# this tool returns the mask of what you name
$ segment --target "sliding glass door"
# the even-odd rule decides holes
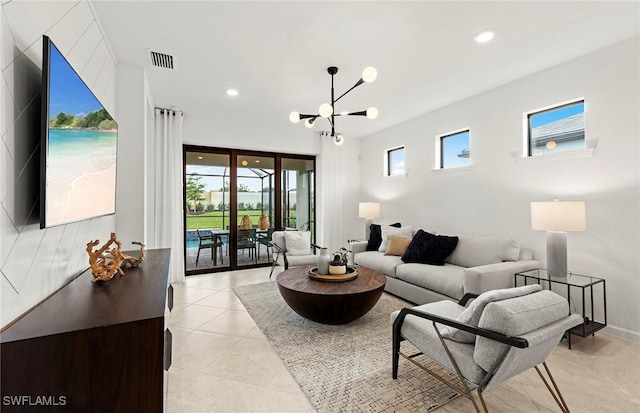
[[[279,229],[311,231],[311,238],[315,241],[315,210],[314,199],[315,177],[315,157],[190,146],[184,146],[185,181],[185,258],[187,275],[224,270],[271,265],[269,242],[273,231]]]
[[[185,151],[185,197],[185,259],[186,271],[205,272],[215,268],[229,267],[231,263],[229,259],[228,249],[229,239],[228,228],[232,220],[230,208],[230,184],[231,180],[230,171],[231,158],[230,154],[202,151]]]
[[[236,183],[236,214],[237,232],[235,237],[236,241],[236,262],[238,267],[268,263],[270,258],[267,254],[268,242],[275,223],[274,217],[275,169],[275,156],[262,156],[243,153],[237,153],[236,158]]]

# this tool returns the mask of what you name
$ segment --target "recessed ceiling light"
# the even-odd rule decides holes
[[[232,96],[236,96],[238,95],[238,91],[234,89],[229,89],[226,91],[227,95]]]
[[[203,158],[203,156],[198,156],[197,159],[202,160]]]
[[[246,166],[248,165],[248,161],[246,160],[242,160],[241,163],[242,166]]]
[[[496,34],[492,31],[488,30],[484,31],[477,34],[473,37],[476,42],[479,43],[484,43],[489,41],[493,39],[495,35]]]

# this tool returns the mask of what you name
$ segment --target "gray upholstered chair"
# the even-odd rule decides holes
[[[548,290],[542,290],[538,284],[521,287],[490,291],[478,296],[468,294],[458,303],[450,301],[440,301],[394,312],[391,317],[393,331],[392,348],[393,353],[392,376],[397,380],[400,355],[437,378],[471,401],[476,411],[481,412],[472,391],[476,391],[484,412],[488,412],[482,393],[487,387],[504,381],[534,367],[557,403],[563,413],[569,413],[568,408],[545,361],[567,330],[583,322],[582,316],[570,313],[567,300]],[[410,341],[420,352],[416,354],[406,355],[400,351],[402,340]],[[426,367],[415,359],[423,353],[434,363]],[[446,368],[453,379],[447,380],[432,370]],[[550,381],[542,374],[539,364],[543,365]],[[468,307],[464,307],[469,299],[477,297]]]
[[[295,251],[293,254],[287,246],[285,238],[285,232],[289,234],[304,233],[308,234],[308,232],[303,231],[273,231],[270,245],[272,248],[272,265],[269,277],[270,279],[276,266],[283,266],[286,271],[290,266],[309,265],[316,264],[318,257],[315,250],[321,247],[309,242],[309,245],[306,251]]]

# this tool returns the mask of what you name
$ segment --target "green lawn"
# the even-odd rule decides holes
[[[213,212],[208,212],[198,215],[187,215],[186,222],[186,229],[211,228],[221,228],[226,229],[229,224],[229,212],[225,211],[225,222],[223,223],[222,211],[211,211]],[[249,215],[252,219],[253,224],[257,226],[259,218],[262,213],[260,210],[253,210],[249,211],[239,211],[238,223],[240,223],[242,215]],[[291,215],[295,217],[295,211],[291,211]]]

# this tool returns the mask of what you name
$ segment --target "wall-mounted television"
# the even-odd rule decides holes
[[[41,175],[40,196],[40,227],[45,228],[107,215],[115,214],[118,125],[48,36],[43,36],[42,95]]]

